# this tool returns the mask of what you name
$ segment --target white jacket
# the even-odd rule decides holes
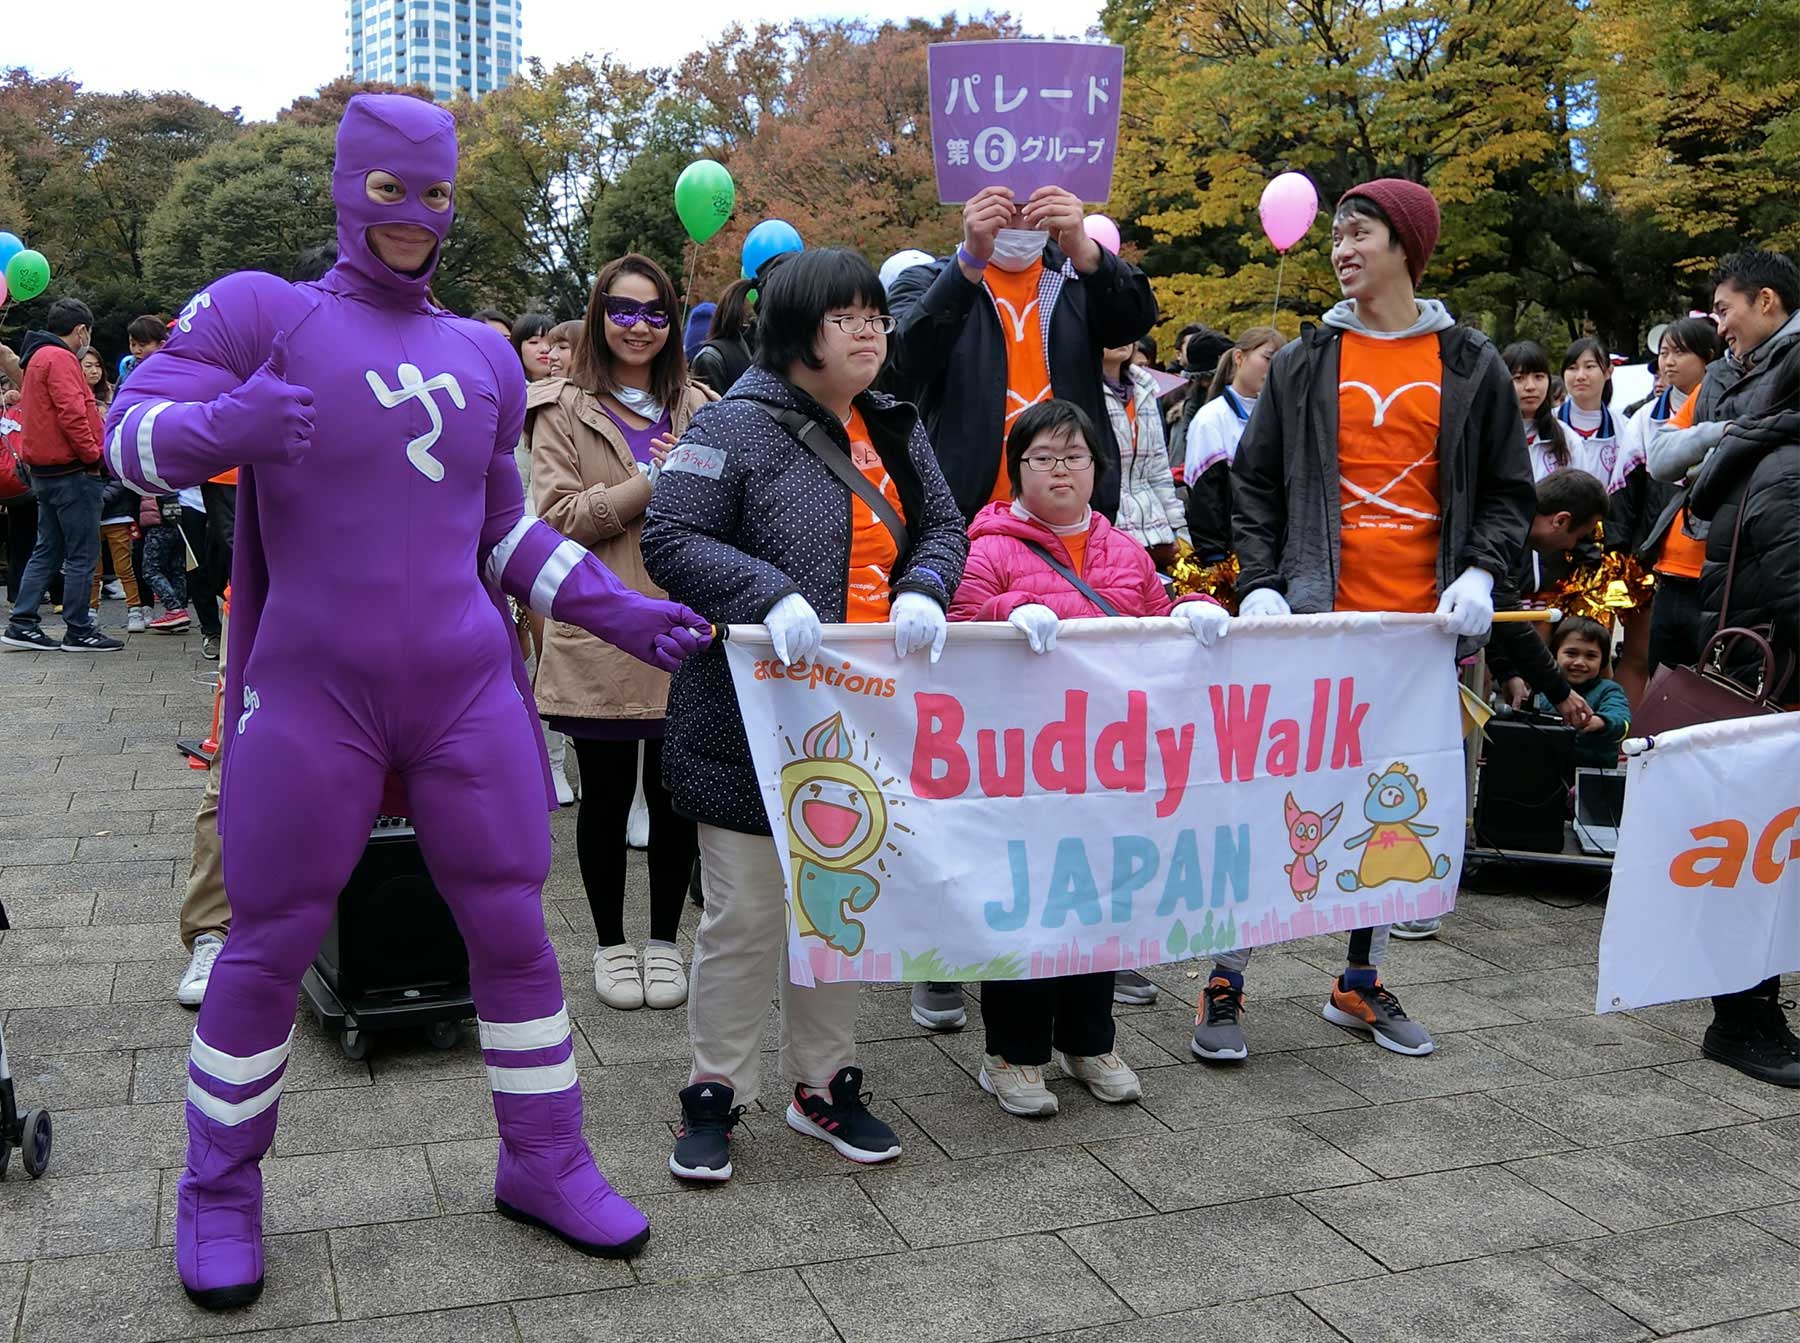
[[[1191,487],[1209,467],[1220,461],[1229,464],[1235,460],[1236,448],[1248,418],[1248,413],[1240,414],[1243,402],[1227,389],[1228,393],[1206,402],[1195,411],[1187,429],[1184,479]]]
[[[1175,489],[1154,382],[1142,369],[1128,367],[1132,405],[1128,408],[1110,382],[1103,379],[1112,431],[1118,448],[1121,473],[1120,496],[1116,526],[1145,547],[1189,539],[1184,510]]]

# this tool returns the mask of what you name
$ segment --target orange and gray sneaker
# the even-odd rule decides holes
[[[1247,1045],[1240,1024],[1243,1007],[1243,991],[1223,976],[1214,975],[1207,985],[1198,1011],[1190,1048],[1195,1057],[1214,1062],[1244,1060],[1247,1056]]]
[[[1434,1051],[1435,1043],[1427,1031],[1408,1017],[1397,998],[1378,981],[1370,987],[1347,987],[1341,975],[1334,983],[1331,994],[1321,1011],[1325,1019],[1344,1028],[1370,1035],[1378,1045],[1393,1052],[1411,1056],[1427,1055]]]

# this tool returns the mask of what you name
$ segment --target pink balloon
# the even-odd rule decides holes
[[[0,305],[4,305],[7,301],[8,295],[8,290],[4,274],[0,272]]]
[[[1121,239],[1118,227],[1114,221],[1101,213],[1085,217],[1083,224],[1084,232],[1107,251],[1115,255],[1120,251]]]
[[[1283,253],[1297,243],[1308,232],[1316,217],[1318,209],[1317,191],[1310,179],[1302,173],[1289,171],[1279,174],[1266,185],[1258,207],[1262,225],[1271,245]]]

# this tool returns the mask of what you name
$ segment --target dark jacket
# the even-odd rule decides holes
[[[1240,597],[1265,586],[1281,591],[1296,614],[1332,611],[1337,594],[1341,519],[1337,449],[1339,329],[1323,324],[1280,350],[1238,448],[1233,470],[1233,538],[1242,570],[1236,587]],[[1517,402],[1507,369],[1485,335],[1457,324],[1439,332],[1443,372],[1439,445],[1443,505],[1438,573],[1440,591],[1468,567],[1480,568],[1505,581],[1525,547],[1536,498]]]
[[[1548,700],[1553,708],[1566,700],[1571,691],[1546,641],[1530,623],[1503,622],[1493,625],[1485,653],[1486,663],[1496,684],[1515,676],[1524,679],[1532,691]],[[1540,590],[1540,568],[1533,563],[1533,553],[1528,542],[1512,572],[1494,586],[1494,604],[1497,611],[1521,609],[1524,594]]]
[[[899,394],[917,403],[944,475],[966,520],[990,502],[1002,462],[1007,386],[1006,350],[999,314],[985,286],[969,282],[953,258],[911,268],[896,280],[888,300],[899,325],[890,342],[890,364]],[[1057,247],[1045,248],[1045,275],[1061,277],[1054,293],[1045,351],[1053,396],[1080,405],[1095,425],[1107,454],[1106,467],[1095,483],[1091,506],[1111,520],[1116,518],[1120,483],[1116,447],[1106,429],[1110,419],[1101,384],[1102,349],[1134,343],[1155,325],[1159,310],[1144,273],[1101,248],[1101,266],[1089,276],[1077,273]]]
[[[23,424],[23,459],[37,478],[96,472],[102,454],[103,418],[76,355],[62,339],[46,331],[30,331],[23,340],[20,359],[23,372],[19,417]]]
[[[749,344],[743,336],[709,340],[702,345],[690,363],[690,375],[723,397],[753,362],[753,354]]]
[[[1701,467],[1692,484],[1687,503],[1694,515],[1710,523],[1700,587],[1702,641],[1723,625],[1765,629],[1775,650],[1777,685],[1770,688],[1782,704],[1800,698],[1800,516],[1800,410],[1790,409],[1734,424]],[[1728,609],[1721,610],[1734,533],[1742,520]]]
[[[1185,506],[1185,515],[1196,558],[1204,565],[1225,559],[1231,552],[1232,541],[1231,526],[1231,463],[1220,460],[1203,469],[1196,480],[1187,482],[1188,494]]]
[[[1792,404],[1793,388],[1800,379],[1800,314],[1796,314],[1750,356],[1752,363],[1748,371],[1735,355],[1728,354],[1709,365],[1699,389],[1691,429],[1666,431],[1662,438],[1666,446],[1690,439],[1698,445],[1707,444],[1709,434],[1716,435],[1719,422],[1757,417]],[[1652,479],[1648,485],[1644,516],[1655,516],[1642,530],[1638,553],[1642,557],[1652,557],[1688,499],[1688,489]],[[1690,508],[1690,530],[1696,539],[1709,539],[1708,523]],[[1648,445],[1652,465],[1658,460],[1657,443]],[[1686,455],[1699,466],[1699,451]],[[1677,471],[1664,471],[1664,476],[1677,476]],[[1687,472],[1690,485],[1696,473]]]
[[[821,424],[839,449],[850,450],[842,424],[808,395],[765,370],[753,367],[721,401],[700,409],[658,480],[642,536],[642,555],[652,580],[713,623],[761,623],[779,599],[798,592],[825,623],[843,622],[847,599],[852,495],[827,466],[751,401],[802,412]],[[663,774],[679,812],[700,822],[746,833],[769,834],[770,830],[724,650],[717,644],[682,665],[669,690]],[[921,592],[947,608],[969,550],[963,522],[937,464],[914,406],[867,392],[856,401],[876,449],[898,489],[911,546],[895,563],[893,592]],[[712,450],[699,470],[684,468],[681,455],[688,446]]]

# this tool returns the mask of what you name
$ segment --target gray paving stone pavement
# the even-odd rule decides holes
[[[962,1034],[931,1037],[911,1023],[903,988],[865,991],[857,1031],[874,1107],[899,1133],[906,1153],[891,1167],[859,1168],[786,1128],[774,1089],[744,1117],[729,1187],[683,1189],[666,1172],[677,1088],[686,1081],[685,1013],[606,1010],[587,977],[592,934],[575,864],[573,812],[553,817],[557,856],[544,901],[574,1021],[589,1140],[608,1175],[650,1215],[651,1245],[631,1264],[585,1259],[492,1213],[495,1127],[478,1048],[387,1036],[354,1063],[301,1012],[275,1153],[267,1163],[268,1292],[252,1310],[214,1317],[183,1297],[169,1251],[184,1133],[185,1049],[194,1018],[172,1001],[183,958],[176,921],[201,775],[185,768],[171,740],[204,729],[211,672],[196,639],[141,635],[112,657],[10,652],[0,658],[0,891],[15,927],[0,937],[0,1007],[21,1099],[56,1111],[52,1172],[33,1183],[15,1166],[0,1186],[0,1343],[144,1343],[231,1335],[271,1343],[557,1343],[579,1341],[1169,1343],[1216,1336],[1251,1343],[1628,1343],[1793,1343],[1800,1338],[1800,1094],[1760,1086],[1700,1056],[1708,1006],[1689,1002],[1596,1019],[1591,1010],[1602,905],[1542,872],[1483,873],[1435,942],[1394,944],[1385,977],[1441,1044],[1426,1060],[1393,1056],[1324,1023],[1317,1014],[1343,943],[1327,937],[1259,953],[1249,970],[1248,1063],[1219,1069],[1194,1062],[1186,1049],[1200,967],[1159,966],[1160,1003],[1119,1010],[1120,1049],[1144,1077],[1141,1103],[1106,1107],[1050,1069],[1063,1112],[1044,1122],[1006,1117],[974,1084],[982,1047],[978,1001]],[[647,878],[634,858],[628,930],[643,935]]]

